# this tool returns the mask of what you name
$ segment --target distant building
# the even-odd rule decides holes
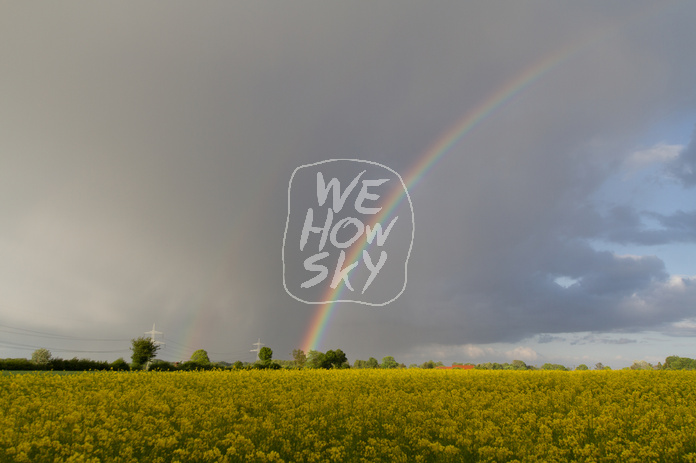
[[[439,366],[435,368],[440,369],[459,369],[468,370],[473,369],[476,367],[473,365],[454,365],[452,366]]]

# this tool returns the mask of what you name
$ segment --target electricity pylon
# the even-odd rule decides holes
[[[147,334],[151,335],[151,342],[155,345],[160,346],[165,345],[165,343],[161,341],[157,341],[155,337],[156,334],[162,334],[164,333],[155,330],[155,323],[153,323],[153,326],[151,331],[145,332],[145,334]],[[145,367],[147,371],[152,361],[148,361]]]
[[[162,334],[164,333],[155,330],[155,323],[153,323],[153,327],[151,331],[145,332],[145,334],[150,334],[151,336],[151,341],[156,345],[165,345],[165,343],[161,341],[157,341],[155,338],[156,333],[157,334]]]
[[[256,349],[253,349],[249,351],[252,352],[256,352],[257,354],[257,359],[261,349],[261,346],[264,346],[264,344],[260,342],[260,338],[259,337],[257,342],[252,344],[252,345],[256,346]]]

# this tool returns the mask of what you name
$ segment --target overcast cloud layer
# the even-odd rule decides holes
[[[492,112],[443,156],[410,190],[415,216],[415,233],[406,291],[385,308],[342,303],[336,309],[319,348],[342,348],[351,359],[392,355],[402,362],[507,360],[578,362],[584,348],[600,344],[605,357],[587,357],[610,364],[632,346],[649,344],[653,355],[693,355],[676,342],[696,333],[696,267],[677,275],[669,269],[695,250],[696,120],[696,32],[692,23],[696,7],[689,3],[618,2],[411,3],[387,2],[240,2],[199,5],[185,2],[97,4],[4,4],[0,16],[0,357],[28,357],[36,347],[50,347],[57,357],[128,358],[129,340],[156,325],[167,343],[161,356],[169,360],[185,359],[197,348],[207,349],[214,360],[251,360],[250,345],[260,337],[282,359],[301,344],[317,308],[294,300],[283,289],[281,253],[290,176],[297,166],[334,158],[356,158],[378,162],[406,175],[450,127],[546,56],[563,56],[560,62]]]

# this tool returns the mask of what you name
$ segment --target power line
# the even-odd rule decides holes
[[[81,341],[93,341],[116,342],[123,342],[130,341],[127,339],[115,339],[93,338],[86,338],[74,336],[51,333],[9,326],[0,323],[0,327],[8,329],[0,329],[2,331],[7,333],[20,335],[24,336],[43,337],[57,339]],[[7,330],[15,330],[15,332]]]
[[[35,350],[41,348],[45,348],[53,352],[66,352],[89,353],[122,353],[127,351],[130,349],[112,350],[90,350],[70,349],[38,346],[4,341],[0,341],[0,344],[6,347],[15,349],[26,350]]]
[[[22,337],[22,339],[17,338],[20,342],[16,342],[7,338],[0,340],[0,346],[13,349],[28,351],[45,348],[53,352],[69,352],[94,354],[109,353],[124,353],[129,352],[130,348],[116,349],[99,349],[95,350],[83,349],[72,349],[64,347],[53,347],[42,345],[35,345],[41,342],[37,338],[51,339],[57,341],[104,342],[130,342],[132,339],[115,339],[93,338],[65,335],[7,325],[0,323],[0,332]],[[155,324],[153,324],[152,330],[145,332],[154,343],[162,346],[161,353],[177,357],[185,357],[188,351],[195,351],[194,347],[179,343],[170,339],[164,341],[165,337],[162,332],[156,330]],[[244,358],[246,350],[235,350],[226,352],[207,352],[218,357]],[[257,348],[250,350],[258,355],[263,344],[259,341],[251,344]],[[157,340],[158,335],[162,335],[162,341]],[[20,341],[25,340],[25,344]]]
[[[185,345],[182,344],[177,342],[170,339],[167,339],[166,344],[171,344],[175,345],[180,347],[179,348],[190,350],[195,350],[195,348],[191,346]],[[163,338],[164,340],[164,335]]]
[[[185,345],[170,339],[166,339],[166,347],[159,351],[163,354],[170,354],[179,357],[184,357],[196,350],[196,347]],[[248,351],[244,351],[238,350],[222,352],[205,350],[209,355],[222,356],[227,356],[237,358],[243,358]]]
[[[233,352],[208,352],[209,354],[221,356],[223,355],[234,356],[236,357],[245,355],[247,351],[235,351]]]

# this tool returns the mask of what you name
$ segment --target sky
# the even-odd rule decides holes
[[[257,340],[273,349],[275,358],[290,358],[293,348],[342,349],[350,361],[390,355],[407,365],[424,361],[561,363],[569,367],[600,362],[618,369],[643,359],[656,364],[670,355],[696,357],[696,64],[695,4],[688,2],[324,2],[303,0],[292,2],[235,2],[3,3],[0,13],[0,357],[26,357],[42,346],[59,358],[129,359],[130,340],[156,327],[163,360],[187,360],[195,349],[206,349],[212,360],[252,361]],[[386,166],[403,177],[413,211],[413,236],[403,293],[382,307],[340,301],[327,307],[292,298],[284,285],[284,248],[292,174],[300,167],[332,159],[359,159]],[[300,212],[312,206],[312,175],[293,201]],[[402,273],[375,278],[373,288],[401,288]],[[402,201],[397,226],[405,225],[408,211]],[[312,332],[323,309],[325,316],[321,331]],[[303,269],[300,256],[289,269]]]

